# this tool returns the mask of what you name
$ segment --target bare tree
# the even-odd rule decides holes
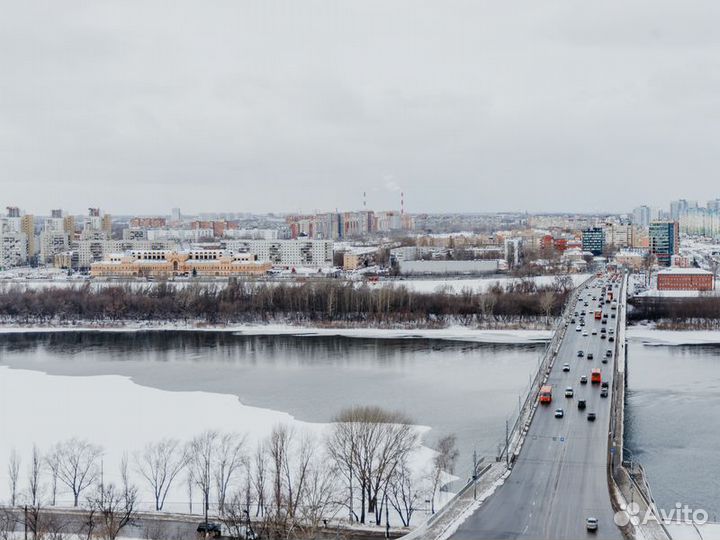
[[[94,528],[105,540],[115,540],[123,529],[137,516],[136,508],[137,498],[137,488],[133,486],[126,488],[118,488],[112,483],[105,486],[98,486],[96,492],[87,500],[94,519]]]
[[[102,454],[101,447],[76,438],[72,438],[57,445],[54,451],[57,455],[57,478],[73,492],[74,506],[78,507],[80,494],[94,482],[98,474],[97,461]]]
[[[185,467],[188,461],[188,450],[177,439],[165,438],[157,442],[147,444],[141,452],[135,454],[135,461],[136,467],[141,476],[146,479],[152,490],[155,502],[155,509],[158,511],[162,510],[169,491],[173,482],[177,476]]]
[[[244,449],[244,439],[238,435],[233,433],[226,433],[219,436],[216,445],[213,470],[213,474],[217,491],[219,512],[223,514],[226,498],[231,482],[245,462]]]
[[[403,526],[408,527],[421,499],[415,484],[412,472],[407,464],[407,458],[404,457],[394,471],[388,486],[388,501],[400,518]]]
[[[8,479],[10,491],[10,505],[15,506],[17,502],[17,495],[19,475],[20,473],[21,459],[14,447],[11,451],[8,466]]]
[[[430,490],[431,510],[434,515],[435,511],[435,498],[438,490],[440,490],[443,473],[453,474],[455,466],[459,453],[456,447],[456,436],[452,434],[443,437],[438,441],[435,449],[437,453],[433,458],[430,482]]]
[[[221,520],[228,530],[230,538],[251,538],[252,525],[250,519],[248,510],[250,503],[241,489],[232,495],[232,497],[228,497]]]
[[[354,485],[353,481],[357,473],[357,465],[355,461],[358,442],[358,423],[354,421],[350,411],[346,411],[333,419],[333,424],[326,445],[330,456],[335,463],[337,470],[343,477],[347,486],[348,492],[345,503],[349,511],[349,519],[351,523],[359,519],[354,511]]]
[[[256,516],[263,516],[265,512],[266,468],[267,464],[265,456],[266,451],[264,445],[261,441],[257,447],[254,460],[254,467],[250,473],[253,490],[254,489],[256,501]]]
[[[383,498],[389,481],[400,461],[418,445],[418,439],[409,419],[400,413],[389,412],[377,407],[352,407],[341,412],[335,419],[329,445],[330,453],[349,481],[352,498],[352,477],[356,479],[357,488],[360,492],[360,511],[359,522],[366,523],[366,513],[374,514],[376,523],[380,524],[383,502]]]
[[[202,494],[204,511],[206,518],[209,511],[209,506],[210,492],[212,485],[212,469],[214,454],[219,436],[219,432],[212,430],[208,430],[193,438],[189,445],[188,451],[189,459],[189,464],[194,483],[200,488]]]
[[[54,447],[46,457],[45,461],[51,473],[51,481],[50,485],[51,495],[51,499],[50,503],[52,507],[56,505],[57,489],[60,460],[59,451],[57,447]]]
[[[33,539],[37,539],[40,527],[40,517],[42,501],[42,491],[41,480],[42,466],[43,462],[39,451],[36,445],[33,446],[28,472],[28,485],[27,502],[26,519],[28,528],[33,534]]]

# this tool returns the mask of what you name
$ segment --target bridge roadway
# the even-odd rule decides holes
[[[580,298],[589,302],[587,308],[581,300],[575,311],[586,310],[586,337],[570,323],[547,381],[553,388],[552,404],[538,406],[522,449],[508,478],[458,529],[451,537],[456,540],[478,540],[487,538],[576,539],[588,537],[607,539],[622,539],[621,530],[614,524],[607,475],[608,441],[615,343],[600,338],[602,328],[617,330],[618,319],[609,316],[606,326],[592,316],[599,303],[601,289],[596,278],[589,285],[589,290],[581,292]],[[603,381],[610,382],[609,398],[600,398],[600,385],[589,383],[591,368],[601,368]],[[593,533],[586,530],[586,519],[589,515],[599,520],[598,530]],[[613,350],[613,357],[606,365],[601,362],[608,348]],[[563,408],[566,416],[561,419],[554,417],[555,408]],[[574,398],[564,398],[564,389],[573,386]],[[587,400],[587,408],[579,411],[577,404],[579,399]],[[587,420],[588,412],[595,412],[598,418],[593,422]],[[609,304],[603,304],[603,313],[613,313]],[[588,384],[580,384],[581,374],[588,376]],[[563,372],[563,363],[570,363],[570,372]],[[622,287],[622,283],[613,292],[616,297]],[[595,356],[591,361],[586,358],[589,351]],[[585,357],[577,357],[578,350],[583,350]],[[591,301],[594,295],[599,301]]]

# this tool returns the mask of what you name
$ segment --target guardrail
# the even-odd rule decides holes
[[[617,336],[615,347],[613,391],[612,398],[610,428],[608,435],[608,453],[607,460],[608,482],[611,487],[611,501],[615,511],[623,509],[623,504],[628,505],[628,495],[622,491],[624,487],[629,484],[630,492],[630,501],[633,501],[633,484],[649,512],[654,502],[650,493],[650,488],[641,465],[637,464],[643,474],[644,486],[640,485],[626,467],[623,460],[624,438],[624,411],[627,369],[626,322],[627,294],[627,286],[629,274],[625,273],[619,295],[617,319],[618,323]],[[659,518],[655,516],[661,529],[657,531],[660,535],[664,534],[667,539],[671,538],[669,531]],[[638,533],[637,528],[624,531],[631,536]],[[643,531],[639,534],[644,536]]]

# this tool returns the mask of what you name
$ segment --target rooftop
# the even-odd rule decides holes
[[[666,269],[660,270],[658,271],[658,275],[673,275],[682,274],[689,275],[687,274],[700,275],[714,275],[710,271],[698,268],[671,267]]]

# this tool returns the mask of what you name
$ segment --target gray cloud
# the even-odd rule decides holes
[[[325,1],[65,1],[3,1],[0,33],[0,205],[14,203],[37,213],[61,206],[77,212],[92,204],[117,212],[160,212],[176,205],[188,210],[287,211],[360,207],[366,190],[369,208],[398,207],[401,186],[409,211],[573,210],[625,210],[639,203],[661,204],[678,196],[702,199],[718,197],[715,160],[720,142],[720,35],[720,6],[705,0],[684,7],[669,1],[578,2],[400,1],[329,2]]]

